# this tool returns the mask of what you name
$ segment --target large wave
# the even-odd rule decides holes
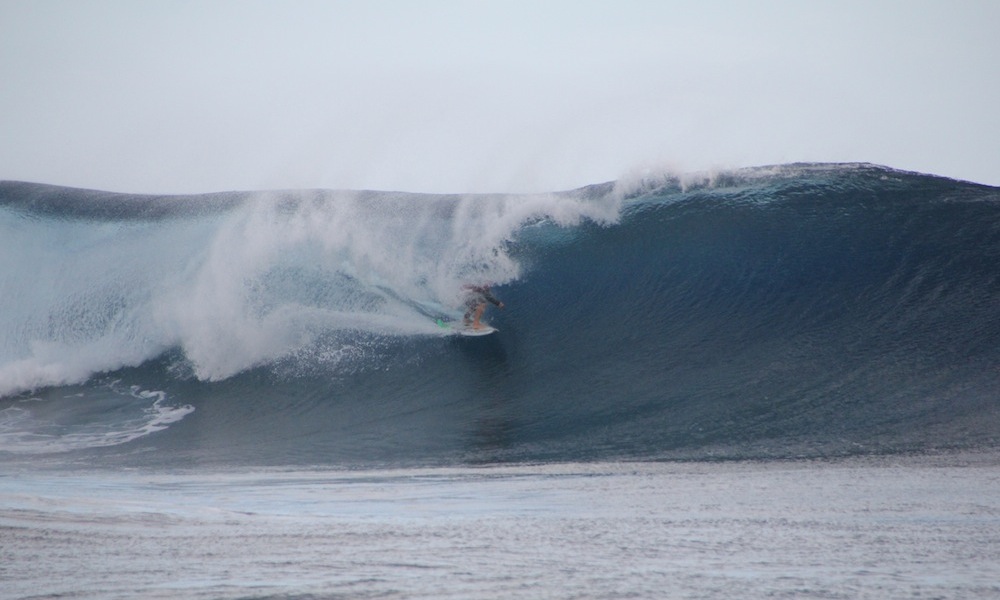
[[[125,196],[17,183],[0,184],[0,229],[4,237],[0,331],[0,393],[32,400],[8,400],[7,415],[24,421],[28,408],[64,406],[63,395],[115,388],[115,397],[160,394],[150,420],[177,410],[158,440],[201,461],[304,462],[565,459],[623,457],[796,456],[996,444],[1000,410],[1000,193],[994,188],[867,165],[789,165],[700,175],[648,173],[567,193],[530,196],[449,196],[367,192],[297,191],[170,198]],[[474,340],[450,338],[434,321],[458,318],[461,285],[471,281],[492,281],[508,309],[488,316],[501,333]],[[152,392],[121,394],[131,384]],[[0,429],[19,425],[0,419]]]

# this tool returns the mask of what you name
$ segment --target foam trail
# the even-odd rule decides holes
[[[73,418],[69,420],[50,415],[50,411],[36,411],[35,403],[46,404],[39,399],[27,398],[0,411],[0,448],[3,452],[30,455],[77,451],[82,449],[120,445],[165,429],[195,410],[191,405],[175,405],[168,402],[165,392],[142,390],[136,385],[125,391],[114,382],[104,388],[97,398],[69,398],[69,400],[85,400],[81,411],[90,409],[96,414],[80,419],[77,411],[65,411]]]

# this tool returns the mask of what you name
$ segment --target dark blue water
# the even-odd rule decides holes
[[[1000,442],[1000,189],[866,165],[791,165],[733,172],[707,179],[660,176],[544,196],[452,196],[306,191],[161,198],[116,195],[10,182],[0,184],[2,320],[0,354],[0,456],[12,460],[154,465],[326,465],[353,466],[635,459],[785,458],[994,447]],[[499,333],[481,339],[450,336],[433,322],[461,316],[461,283],[491,281],[507,309],[486,312]]]

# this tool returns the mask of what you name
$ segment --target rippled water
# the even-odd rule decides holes
[[[616,463],[351,472],[325,470],[158,473],[13,472],[0,478],[0,568],[5,598],[611,598],[634,597],[761,598],[997,598],[1000,594],[995,565],[1000,564],[1000,458],[991,454],[815,462],[693,463]]]

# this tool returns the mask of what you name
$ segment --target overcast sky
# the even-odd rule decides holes
[[[0,0],[0,177],[126,192],[175,193],[284,188],[360,188],[434,192],[550,191],[610,180],[642,168],[688,171],[801,161],[866,161],[1000,186],[1000,2],[993,0],[588,1],[584,0],[356,0],[352,1]]]

